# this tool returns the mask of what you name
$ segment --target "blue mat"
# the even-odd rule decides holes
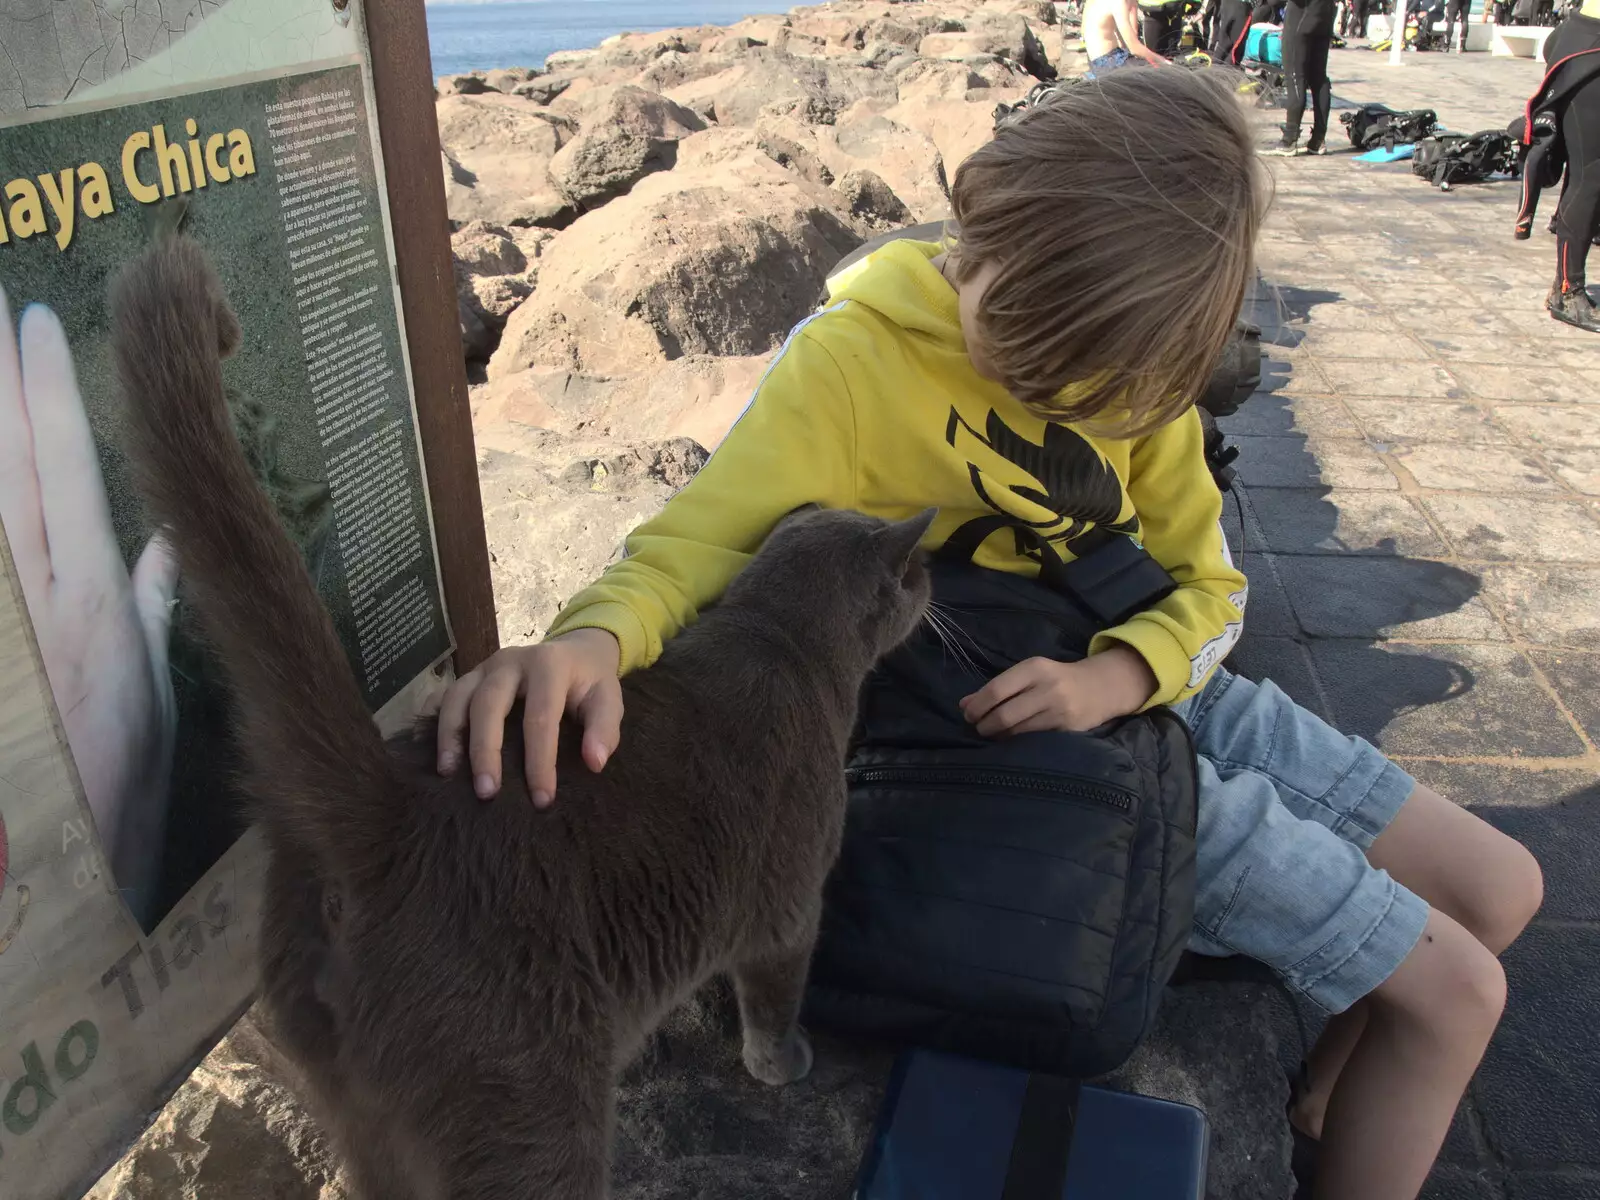
[[[1356,157],[1356,161],[1371,163],[1389,163],[1409,159],[1414,155],[1415,144],[1397,144],[1391,150],[1380,146]]]

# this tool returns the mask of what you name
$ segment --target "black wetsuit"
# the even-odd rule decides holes
[[[1523,200],[1517,223],[1517,236],[1528,237],[1542,186],[1549,186],[1559,174],[1562,161],[1567,172],[1554,225],[1557,238],[1557,281],[1566,292],[1584,287],[1586,263],[1592,239],[1600,232],[1600,19],[1575,13],[1564,20],[1546,42],[1547,73],[1539,91],[1529,102],[1525,119],[1526,138],[1531,147],[1523,170]],[[1541,130],[1554,136],[1534,136]]]
[[[1366,38],[1371,0],[1352,0],[1345,11],[1344,36]]]
[[[1454,39],[1454,33],[1457,21],[1460,21],[1460,48],[1465,53],[1467,40],[1467,27],[1470,8],[1470,0],[1448,0],[1446,15],[1446,25],[1445,40],[1447,49]]]
[[[1331,87],[1327,71],[1336,17],[1335,0],[1289,0],[1285,7],[1282,46],[1287,91],[1284,142],[1292,145],[1298,138],[1308,95],[1313,109],[1312,131],[1308,143],[1308,149],[1321,148],[1327,134],[1331,104]]]
[[[1210,53],[1213,61],[1237,65],[1243,57],[1248,28],[1252,22],[1252,9],[1249,0],[1220,0],[1210,46]]]
[[[1141,39],[1146,46],[1164,57],[1172,58],[1177,55],[1181,47],[1185,6],[1184,0],[1175,0],[1162,4],[1155,0],[1148,0],[1148,5],[1140,5],[1142,21]]]

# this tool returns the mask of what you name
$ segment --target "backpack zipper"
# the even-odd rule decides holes
[[[870,786],[902,784],[943,787],[999,787],[1086,799],[1125,811],[1132,807],[1132,795],[1127,790],[1111,785],[1091,785],[1067,780],[1040,772],[1009,768],[985,768],[931,765],[927,766],[869,767],[846,768],[846,779],[850,785]]]

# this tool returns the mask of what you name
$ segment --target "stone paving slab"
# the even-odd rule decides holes
[[[1381,746],[1426,782],[1527,843],[1545,867],[1548,901],[1537,922],[1506,958],[1512,996],[1506,1020],[1472,1088],[1425,1195],[1433,1200],[1596,1200],[1600,1195],[1600,756],[1600,338],[1553,322],[1541,307],[1554,271],[1554,241],[1543,232],[1551,196],[1528,243],[1510,238],[1519,189],[1511,180],[1438,192],[1401,165],[1357,165],[1336,122],[1327,157],[1271,160],[1277,187],[1250,312],[1264,329],[1263,391],[1223,425],[1240,447],[1241,502],[1224,519],[1252,582],[1248,631],[1231,664],[1250,675],[1269,675],[1305,705]],[[1410,53],[1399,70],[1364,48],[1334,52],[1331,68],[1337,102],[1435,108],[1448,128],[1466,132],[1506,125],[1543,74],[1534,61]]]

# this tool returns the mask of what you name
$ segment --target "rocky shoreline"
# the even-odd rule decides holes
[[[825,273],[862,240],[887,228],[949,215],[949,183],[959,162],[991,136],[996,105],[1014,102],[1039,80],[1078,69],[1079,53],[1049,0],[848,0],[740,22],[613,37],[596,49],[553,54],[542,69],[504,69],[440,78],[437,105],[456,262],[460,318],[484,473],[484,494],[503,638],[523,641],[540,633],[560,602],[603,566],[628,528],[665,496],[646,471],[635,485],[611,478],[600,492],[583,491],[566,473],[571,461],[619,446],[649,457],[654,443],[684,436],[711,450],[741,410],[773,349],[822,297]]]
[[[458,293],[502,641],[515,644],[539,638],[561,602],[612,560],[626,534],[696,472],[744,406],[772,351],[821,298],[827,270],[869,235],[900,224],[946,217],[955,167],[991,135],[995,106],[1019,99],[1039,79],[1081,71],[1081,48],[1049,0],[843,0],[735,23],[614,37],[595,49],[553,54],[542,69],[501,69],[439,79],[437,103]],[[715,991],[676,1015],[622,1085],[615,1191],[616,1200],[833,1200],[846,1196],[880,1097],[888,1056],[821,1040],[815,1075],[790,1089],[761,1088],[740,1070],[726,997]],[[182,1087],[137,1146],[90,1192],[94,1200],[345,1200],[347,1193],[314,1123],[295,1103],[291,1071],[249,1015]],[[1281,1056],[1289,1054],[1282,1003],[1256,986],[1201,984],[1173,990],[1155,1034],[1115,1084],[1200,1105],[1212,1118],[1211,1198],[1285,1200],[1291,1193]]]

